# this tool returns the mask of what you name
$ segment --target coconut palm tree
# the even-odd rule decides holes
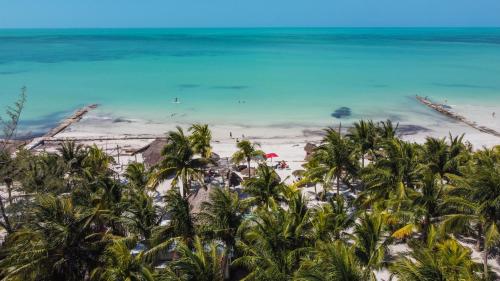
[[[87,155],[84,146],[81,144],[77,144],[73,141],[67,141],[60,144],[60,146],[57,150],[62,160],[65,164],[67,168],[68,173],[71,175],[82,172],[83,167],[83,163],[86,156]]]
[[[143,261],[141,253],[135,256],[131,255],[131,250],[123,240],[117,240],[110,244],[106,249],[100,259],[100,266],[93,270],[90,276],[90,280],[103,281],[153,281],[154,279],[152,271]]]
[[[366,189],[360,196],[358,201],[363,202],[368,205],[378,201],[384,203],[393,203],[393,206],[396,211],[400,208],[402,201],[408,198],[408,193],[418,185],[421,169],[418,156],[418,146],[398,139],[392,139],[384,143],[384,157],[377,158],[377,161],[363,170],[361,177]],[[386,201],[389,199],[393,201]]]
[[[452,182],[454,187],[450,192],[444,203],[447,208],[448,215],[445,216],[444,225],[445,229],[451,231],[475,231],[478,243],[477,244],[478,251],[483,245],[483,254],[484,278],[487,279],[489,272],[487,259],[491,248],[500,243],[500,233],[499,229],[500,221],[500,205],[497,203],[500,202],[500,155],[495,149],[486,149],[476,152],[473,156],[472,164],[464,171],[464,177],[452,177]]]
[[[401,239],[409,237],[415,232],[420,232],[422,241],[426,241],[428,232],[432,225],[438,222],[443,214],[445,196],[448,188],[437,180],[437,174],[428,169],[423,172],[421,181],[416,191],[411,193],[409,200],[410,202],[406,208],[393,216],[395,218],[402,218],[407,221],[402,227],[395,231],[392,235],[395,238]]]
[[[85,156],[82,162],[82,166],[85,171],[86,175],[91,178],[94,178],[99,175],[104,176],[108,176],[112,174],[111,165],[115,163],[115,161],[113,157],[107,154],[101,149],[94,145],[89,147],[88,147],[85,153]]]
[[[306,235],[308,231],[307,225],[308,221],[306,214],[300,219],[275,204],[270,209],[264,208],[260,208],[255,211],[252,216],[245,220],[239,230],[242,236],[241,240],[237,240],[237,246],[243,255],[233,262],[233,265],[241,266],[247,269],[249,273],[244,280],[290,280],[299,268],[301,258],[309,251],[309,242]]]
[[[37,196],[30,218],[21,229],[9,236],[6,242],[6,257],[0,262],[1,274],[6,280],[83,280],[90,272],[92,265],[96,264],[108,241],[106,233],[101,231],[96,227],[95,220],[99,215],[106,211],[100,210],[83,209],[74,205],[69,198],[58,198],[52,195]]]
[[[160,225],[166,214],[165,208],[153,204],[153,198],[148,195],[144,190],[131,189],[122,202],[124,212],[121,214],[120,219],[127,227],[131,232],[137,234],[142,239],[147,246],[151,245],[150,240],[152,238],[153,230]]]
[[[348,175],[356,174],[357,168],[357,162],[355,154],[355,147],[349,140],[343,137],[334,128],[329,128],[324,130],[326,134],[322,141],[322,144],[314,151],[308,173],[311,177],[316,178],[322,177],[325,186],[330,186],[335,180],[337,187],[337,194],[340,194],[340,182],[341,178],[346,179]]]
[[[151,244],[152,246],[145,254],[145,258],[150,261],[155,261],[170,249],[179,241],[181,241],[187,245],[191,245],[196,233],[195,228],[195,220],[191,213],[191,208],[188,199],[180,195],[180,193],[176,190],[169,190],[165,196],[165,210],[169,220],[165,225],[160,225],[152,230]]]
[[[345,201],[343,196],[339,195],[334,195],[328,202],[328,203],[312,210],[311,222],[312,226],[311,233],[315,240],[327,241],[344,240],[347,238],[347,230],[354,225],[356,214],[355,212],[350,213],[348,206]]]
[[[131,186],[136,189],[144,190],[148,185],[150,174],[146,169],[144,164],[135,162],[130,164],[129,164],[126,169],[124,175],[125,177],[128,181],[130,186]]]
[[[231,251],[234,247],[237,236],[237,231],[242,222],[244,217],[248,210],[249,206],[246,201],[239,199],[239,194],[228,189],[214,188],[209,195],[209,200],[201,203],[201,212],[198,214],[197,219],[200,224],[200,231],[208,238],[216,239],[224,242],[225,246]]]
[[[394,127],[394,125],[391,120],[387,119],[389,120],[379,122],[377,125],[377,130],[379,135],[384,141],[391,140],[397,137],[397,131],[399,126],[398,122]]]
[[[202,169],[209,161],[205,158],[194,158],[195,153],[192,147],[188,136],[186,136],[181,128],[177,126],[177,131],[170,131],[167,135],[167,143],[162,151],[163,159],[153,174],[150,180],[150,186],[157,186],[162,181],[173,175],[172,185],[175,186],[181,181],[180,191],[182,196],[185,196],[190,193],[192,179],[203,184],[203,176]]]
[[[201,209],[202,211],[198,214],[197,219],[200,224],[199,231],[206,237],[218,241],[222,241],[227,251],[224,262],[226,278],[229,276],[229,266],[231,262],[230,260],[234,255],[234,250],[236,242],[238,229],[242,222],[249,208],[249,204],[245,201],[239,199],[238,193],[226,189],[214,188],[209,195],[209,201],[202,202]]]
[[[271,201],[275,202],[281,200],[281,192],[283,191],[284,185],[279,177],[275,171],[264,164],[261,164],[257,169],[256,177],[247,179],[243,183],[244,188],[246,193],[252,197],[252,203],[261,206],[265,206],[270,207]]]
[[[349,130],[350,132],[348,136],[356,145],[361,155],[362,167],[366,166],[365,165],[365,156],[372,151],[377,147],[378,138],[375,124],[371,121],[366,121],[362,120],[354,123],[354,127]]]
[[[371,214],[365,213],[359,218],[359,222],[355,226],[353,235],[354,243],[354,252],[363,266],[366,267],[364,278],[375,281],[376,279],[373,270],[378,270],[383,266],[388,244],[390,243],[390,238],[387,238],[385,230],[386,224],[386,217],[380,213],[375,213]]]
[[[410,243],[411,251],[400,256],[390,268],[392,274],[400,280],[417,281],[452,280],[488,280],[480,278],[478,274],[482,268],[471,259],[471,251],[461,245],[454,239],[439,239],[436,231],[431,227],[427,238],[424,242],[416,241]]]
[[[314,259],[312,260],[305,259],[302,263],[300,269],[294,277],[294,280],[301,281],[358,281],[366,280],[363,268],[353,253],[353,249],[349,246],[341,241],[335,241],[331,243],[318,242],[314,250]]]
[[[177,280],[200,281],[224,281],[224,272],[223,261],[226,254],[225,249],[215,242],[207,243],[203,243],[199,237],[194,237],[193,248],[180,241],[175,248],[180,257],[169,264],[169,269],[159,273],[159,280]]]
[[[232,161],[235,163],[240,163],[246,161],[248,168],[248,176],[250,179],[251,175],[251,171],[250,167],[251,161],[260,158],[264,157],[264,152],[262,151],[257,149],[258,144],[254,143],[252,143],[248,140],[243,140],[237,143],[238,152],[237,150],[232,156]]]
[[[203,157],[209,159],[212,153],[211,142],[212,135],[210,130],[207,124],[193,124],[188,130],[193,133],[189,137],[194,152],[199,154]]]
[[[445,138],[440,139],[436,138],[428,137],[424,145],[424,151],[423,156],[425,161],[432,172],[438,174],[440,177],[441,185],[443,185],[445,179],[448,174],[453,174],[460,175],[460,167],[464,165],[468,159],[469,152],[466,147],[462,142],[463,136],[453,138],[450,134],[450,145],[446,142]]]

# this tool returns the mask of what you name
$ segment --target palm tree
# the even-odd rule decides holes
[[[348,207],[342,195],[334,195],[328,202],[328,203],[312,210],[312,219],[311,217],[312,230],[311,230],[314,240],[328,241],[343,240],[347,237],[347,230],[355,224],[356,212],[349,213]]]
[[[410,243],[412,251],[399,257],[396,261],[390,268],[392,272],[399,280],[418,281],[450,280],[489,280],[487,279],[480,279],[477,274],[480,270],[480,266],[471,260],[471,251],[460,245],[455,239],[438,239],[436,232],[432,226],[425,242],[416,242]]]
[[[200,224],[202,233],[209,238],[216,239],[224,242],[225,246],[231,251],[235,244],[237,235],[237,230],[249,208],[247,202],[239,199],[238,193],[226,189],[214,188],[209,195],[209,201],[202,202],[201,209],[202,211],[198,214],[197,218]]]
[[[430,227],[435,220],[441,216],[441,211],[444,199],[445,186],[437,184],[437,183],[433,174],[428,172],[424,174],[420,191],[417,196],[414,200],[414,210],[420,210],[423,217],[422,226],[422,239],[425,241],[429,232]]]
[[[232,257],[236,242],[238,229],[242,222],[244,217],[249,209],[249,205],[245,202],[239,199],[238,193],[232,192],[228,189],[214,188],[209,195],[209,201],[202,202],[201,209],[202,211],[199,213],[197,218],[200,223],[200,231],[205,237],[224,242],[228,254],[224,260],[226,276],[229,276],[229,272],[230,258]]]
[[[109,245],[104,252],[100,259],[101,261],[101,265],[93,270],[90,276],[90,280],[103,281],[154,281],[152,270],[142,261],[142,253],[135,256],[131,255],[131,250],[123,240],[118,240]]]
[[[199,154],[203,157],[207,159],[211,157],[212,151],[211,144],[210,144],[212,136],[207,124],[193,124],[188,130],[193,133],[189,138],[191,142],[191,145],[195,153]]]
[[[237,240],[237,246],[243,255],[233,262],[233,265],[241,266],[247,269],[249,273],[244,280],[290,280],[299,268],[301,258],[309,251],[306,233],[308,232],[307,224],[309,220],[307,218],[307,212],[300,219],[295,215],[286,211],[278,206],[274,205],[271,209],[265,208],[259,208],[243,223],[239,230],[242,236],[241,240]]]
[[[383,265],[385,256],[390,239],[385,237],[385,229],[386,224],[384,215],[377,213],[370,214],[364,213],[359,219],[359,223],[356,223],[353,235],[354,241],[354,252],[362,265],[366,267],[365,276],[366,280],[376,280],[373,270],[379,270]]]
[[[357,162],[355,154],[355,149],[351,142],[344,138],[334,128],[329,128],[325,130],[326,134],[322,141],[322,144],[317,148],[313,154],[311,161],[314,164],[310,164],[308,173],[311,177],[316,178],[320,177],[324,178],[324,187],[332,184],[333,181],[336,180],[337,190],[337,194],[340,194],[340,181],[342,177],[347,178],[347,175],[356,173],[357,169]]]
[[[418,150],[418,146],[398,139],[394,139],[385,142],[383,146],[384,148],[384,157],[378,158],[377,161],[363,170],[361,178],[367,189],[359,196],[358,201],[365,201],[364,203],[368,205],[377,201],[389,203],[394,203],[395,210],[398,211],[403,200],[407,199],[410,191],[418,185],[421,169],[419,165]],[[391,199],[391,201],[379,201],[384,200]]]
[[[280,200],[281,196],[281,191],[283,190],[284,186],[276,172],[270,168],[266,165],[262,164],[257,169],[257,176],[254,178],[250,178],[244,181],[243,184],[246,193],[248,193],[252,198],[253,203],[261,206],[264,205],[268,207],[271,203],[271,201],[275,202]]]
[[[398,122],[395,127],[392,122],[392,121],[388,119],[389,120],[379,122],[377,125],[377,130],[379,135],[382,139],[383,140],[391,140],[396,138],[397,136],[397,131],[399,126]]]
[[[371,120],[367,121],[361,120],[361,121],[354,123],[354,127],[350,129],[350,133],[348,136],[358,147],[360,154],[361,154],[362,166],[363,168],[365,165],[365,158],[366,154],[375,149],[377,145],[378,140],[377,139],[377,135],[376,128],[374,124]]]
[[[129,164],[126,169],[124,175],[127,180],[132,187],[137,189],[144,190],[147,186],[149,181],[150,175],[148,171],[146,169],[144,164],[135,162],[130,164]]]
[[[251,175],[251,171],[250,166],[252,160],[257,159],[264,156],[264,152],[260,150],[257,149],[258,144],[252,143],[248,140],[243,140],[237,143],[237,145],[238,151],[234,153],[232,157],[232,161],[236,163],[240,163],[246,161],[248,168],[248,176],[250,179]]]
[[[145,254],[145,258],[151,261],[155,261],[160,256],[168,251],[177,241],[181,241],[187,245],[191,245],[195,235],[195,223],[194,218],[191,213],[191,208],[188,199],[180,195],[180,193],[176,190],[169,190],[165,196],[165,210],[169,219],[166,225],[161,225],[153,229],[152,234],[151,243],[152,247]]]
[[[111,165],[115,163],[115,161],[113,157],[107,154],[101,149],[94,145],[89,147],[88,147],[83,160],[82,165],[86,173],[89,177],[94,178],[98,175],[110,175],[114,172],[111,169]]]
[[[106,233],[96,229],[95,220],[103,210],[90,210],[74,206],[69,198],[58,198],[52,195],[37,196],[30,218],[22,228],[8,237],[6,250],[7,256],[0,262],[1,274],[6,280],[83,280],[90,272],[92,265],[97,263],[99,257],[107,243]]]
[[[85,147],[81,144],[77,144],[73,141],[67,141],[62,143],[58,149],[57,148],[58,153],[65,164],[70,174],[74,174],[80,172],[83,168],[83,162],[86,156]]]
[[[449,194],[444,203],[448,210],[449,215],[445,216],[444,225],[445,230],[459,231],[470,230],[470,226],[474,227],[476,231],[478,251],[483,245],[483,254],[484,278],[487,279],[489,274],[487,258],[489,254],[489,250],[500,242],[500,234],[499,230],[500,220],[500,205],[496,202],[500,202],[500,154],[493,149],[486,149],[476,152],[473,156],[472,164],[464,172],[464,177],[452,177],[452,181],[455,187],[450,190]]]
[[[132,189],[130,192],[122,202],[124,212],[120,216],[121,220],[133,233],[138,234],[140,238],[144,240],[144,243],[148,246],[152,245],[150,239],[152,238],[153,230],[160,225],[161,221],[165,218],[166,209],[153,204],[153,199],[143,190]]]
[[[180,180],[181,186],[180,191],[182,196],[185,196],[190,193],[191,185],[191,181],[195,180],[201,183],[203,182],[202,168],[209,162],[206,158],[194,158],[195,153],[191,145],[189,138],[183,132],[182,128],[177,127],[177,131],[170,131],[167,135],[167,143],[162,151],[162,155],[164,158],[153,174],[150,180],[150,185],[157,186],[162,181],[173,175],[172,185],[176,186]]]
[[[177,280],[200,281],[224,281],[224,272],[223,261],[226,254],[224,248],[214,242],[208,243],[203,243],[199,237],[195,237],[192,248],[182,242],[179,242],[176,249],[180,257],[169,264],[169,269],[163,272],[160,272],[159,277],[160,280]]]
[[[295,276],[294,280],[303,281],[357,281],[366,280],[364,271],[360,263],[353,253],[353,249],[341,241],[336,241],[329,243],[319,242],[314,251],[314,259],[310,260],[304,259],[299,270]]]

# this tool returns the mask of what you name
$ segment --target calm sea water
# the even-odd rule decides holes
[[[339,120],[330,115],[339,107],[349,107],[352,113],[344,122],[365,118],[382,119],[388,118],[404,122],[417,121],[425,113],[413,97],[418,94],[453,104],[500,105],[500,29],[440,29],[434,28],[412,29],[156,29],[0,30],[0,106],[4,107],[14,101],[22,85],[28,87],[28,101],[23,127],[43,131],[78,107],[90,103],[101,103],[99,113],[128,118],[138,118],[171,122],[202,122],[255,125],[326,125]],[[172,103],[176,97],[181,103]]]

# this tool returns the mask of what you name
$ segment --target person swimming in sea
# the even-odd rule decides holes
[[[173,103],[180,103],[179,99],[177,98],[179,97],[175,97]]]

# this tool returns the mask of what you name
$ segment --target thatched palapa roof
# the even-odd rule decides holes
[[[155,139],[154,141],[147,145],[139,149],[132,154],[134,155],[140,153],[142,154],[143,159],[144,163],[147,167],[151,167],[157,165],[162,159],[161,152],[164,147],[166,144],[166,140],[164,139]]]

